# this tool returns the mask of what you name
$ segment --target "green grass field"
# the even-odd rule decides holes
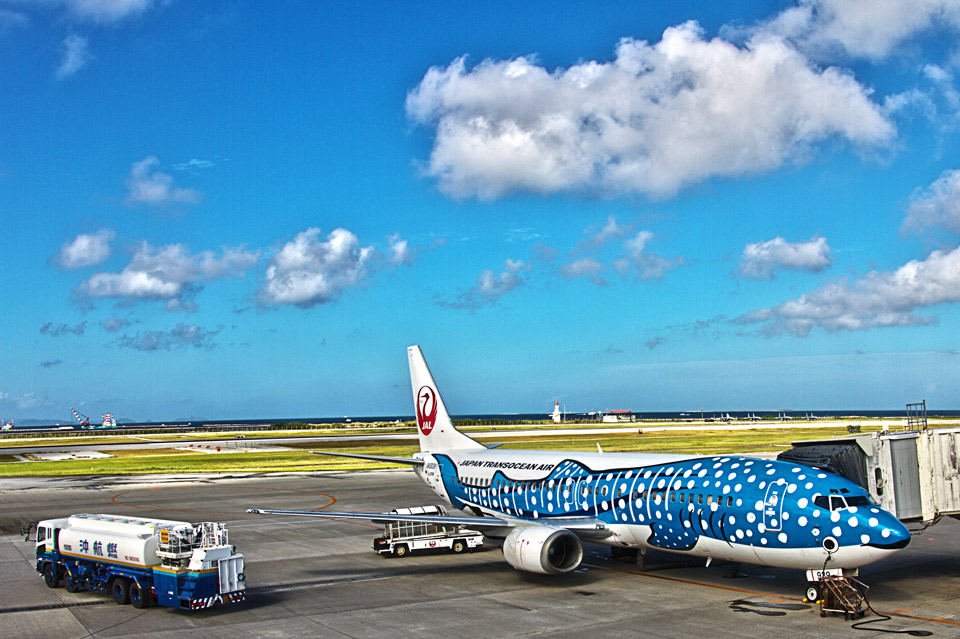
[[[402,457],[407,457],[420,449],[415,445],[398,445],[394,442],[374,441],[367,443],[348,442],[336,443],[296,442],[282,445],[288,450],[210,453],[172,449],[134,449],[111,452],[111,458],[88,460],[19,462],[11,455],[0,455],[0,476],[126,475],[164,473],[323,471],[395,468],[399,465],[316,455],[307,451],[320,448],[334,451]],[[655,452],[677,454],[745,454],[780,451],[789,447],[791,441],[847,436],[846,427],[812,427],[808,429],[754,429],[739,431],[672,431],[643,434],[630,433],[614,435],[557,435],[504,438],[503,449],[596,451],[598,442],[604,452]],[[877,428],[864,427],[863,432],[869,432]],[[255,443],[249,437],[244,443]]]

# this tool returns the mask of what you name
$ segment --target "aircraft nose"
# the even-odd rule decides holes
[[[867,513],[864,517],[868,532],[864,534],[862,538],[865,546],[871,548],[871,554],[878,558],[904,548],[909,544],[911,536],[906,527],[890,513],[881,511],[876,513]]]

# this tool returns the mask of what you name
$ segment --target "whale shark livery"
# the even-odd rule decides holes
[[[503,557],[515,569],[544,574],[566,573],[577,568],[583,559],[582,541],[641,550],[656,549],[710,558],[822,572],[855,574],[858,567],[887,556],[907,546],[911,534],[895,516],[879,507],[863,488],[839,476],[812,467],[785,462],[732,455],[701,456],[640,453],[550,451],[489,448],[455,429],[419,346],[408,347],[408,357],[421,452],[407,458],[314,451],[318,453],[408,464],[440,498],[465,514],[429,515],[254,509],[247,512],[378,521],[411,521],[468,526],[503,542]]]

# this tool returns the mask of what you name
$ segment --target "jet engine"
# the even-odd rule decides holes
[[[548,526],[537,525],[513,529],[504,540],[503,551],[506,562],[516,569],[541,574],[558,574],[570,572],[579,566],[583,558],[583,550],[579,538],[569,530]]]

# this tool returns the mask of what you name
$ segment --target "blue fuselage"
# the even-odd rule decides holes
[[[797,464],[737,456],[685,457],[628,453],[576,453],[551,451],[485,450],[419,454],[427,462],[420,473],[427,484],[456,508],[543,525],[587,517],[604,523],[611,533],[602,543],[627,547],[652,548],[755,563],[810,569],[826,567],[854,568],[881,558],[907,545],[910,533],[894,516],[875,505],[865,489],[837,475]]]

